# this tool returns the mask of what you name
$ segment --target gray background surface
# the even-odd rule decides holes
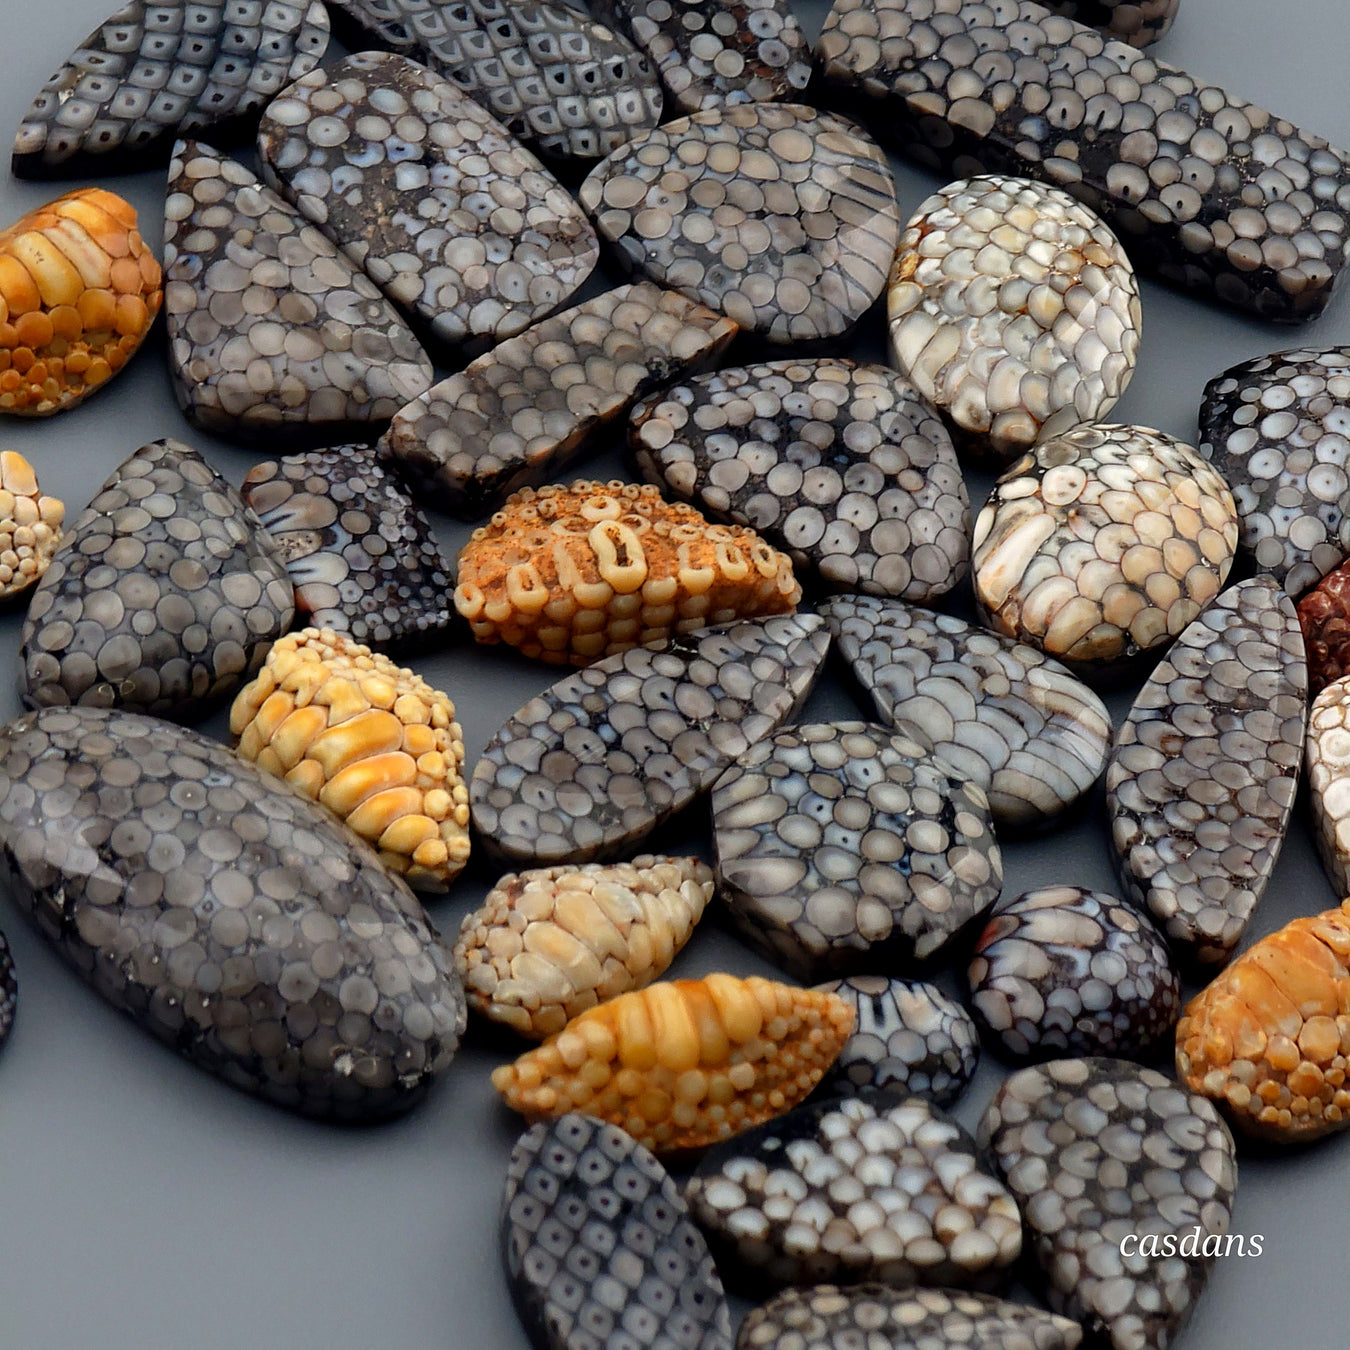
[[[13,945],[21,985],[18,1024],[0,1060],[0,1350],[160,1350],[318,1350],[525,1350],[498,1262],[496,1226],[501,1177],[520,1122],[497,1103],[487,1073],[521,1047],[474,1031],[437,1091],[406,1120],[371,1130],[328,1129],[242,1096],[177,1059],[111,1010],[47,949],[4,895],[0,920]],[[1266,1238],[1262,1258],[1220,1262],[1181,1350],[1346,1343],[1344,1219],[1350,1187],[1350,1141],[1339,1139],[1280,1157],[1243,1152],[1234,1230]],[[1179,20],[1156,53],[1332,140],[1350,147],[1350,32],[1342,0],[1183,0]],[[143,443],[170,434],[200,447],[233,482],[264,457],[194,433],[178,412],[169,383],[162,323],[127,372],[80,409],[44,422],[5,421],[0,447],[20,450],[36,465],[44,490],[65,498],[72,519],[116,465]],[[1341,294],[1318,323],[1297,330],[1273,327],[1145,282],[1142,362],[1114,416],[1192,438],[1203,383],[1233,362],[1303,343],[1350,342],[1350,294]],[[114,0],[0,2],[0,142],[12,133],[40,83],[108,12]],[[475,649],[461,628],[440,650],[411,664],[457,701],[471,765],[501,721],[557,675],[500,650]],[[1100,790],[1080,817],[1045,839],[1005,847],[1006,894],[1056,882],[1113,889]],[[1286,848],[1248,938],[1336,902],[1311,849],[1305,792]],[[705,923],[671,973],[775,973],[714,923]],[[150,172],[104,181],[139,207],[143,232],[159,246],[164,175]],[[0,224],[76,185],[16,182],[0,169]],[[468,876],[429,910],[449,935],[493,879],[485,872]],[[972,1127],[1004,1072],[989,1055],[956,1114]],[[804,716],[859,715],[832,667]],[[896,164],[902,218],[940,181]],[[22,613],[0,614],[0,669],[14,671]],[[703,809],[694,807],[684,828],[656,842],[706,851]],[[882,318],[875,309],[846,351],[881,356]],[[577,466],[571,477],[625,473],[614,449]],[[795,0],[813,38],[825,10],[818,0]],[[0,680],[0,719],[21,710],[11,679]],[[447,549],[457,549],[468,531],[442,518],[436,522]],[[1133,688],[1109,699],[1117,723],[1127,710]],[[982,499],[989,480],[972,476],[972,496]],[[223,737],[223,717],[205,725]],[[947,607],[963,613],[964,592]]]

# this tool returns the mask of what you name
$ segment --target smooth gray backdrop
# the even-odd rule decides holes
[[[0,1059],[0,1350],[526,1350],[499,1267],[496,1232],[501,1177],[520,1122],[497,1103],[487,1073],[522,1046],[474,1032],[439,1089],[406,1120],[372,1130],[327,1129],[242,1096],[177,1059],[113,1012],[39,941],[8,896],[0,897],[0,922],[12,942],[21,986],[17,1026]],[[1284,1344],[1345,1345],[1346,1216],[1350,1187],[1350,1139],[1333,1140],[1283,1157],[1243,1154],[1234,1228],[1266,1238],[1263,1258],[1220,1262],[1181,1350],[1237,1350]],[[1186,0],[1158,55],[1350,147],[1350,35],[1343,0]],[[0,447],[21,450],[74,517],[113,468],[142,443],[169,435],[189,440],[236,483],[262,456],[193,432],[172,399],[162,323],[127,372],[80,409],[47,421],[0,424]],[[1145,283],[1143,360],[1115,416],[1191,438],[1205,380],[1236,361],[1303,343],[1350,342],[1350,296],[1340,295],[1316,325],[1281,329]],[[107,13],[116,0],[0,3],[0,142],[12,133],[41,82]],[[415,667],[457,701],[471,765],[501,721],[556,676],[503,650],[476,649],[462,630]],[[1005,848],[1007,894],[1057,882],[1113,889],[1100,792],[1082,816],[1048,838]],[[1336,902],[1311,849],[1305,798],[1251,936]],[[698,932],[672,974],[774,972],[711,922]],[[136,203],[147,238],[161,237],[163,172],[104,180]],[[78,184],[19,183],[0,169],[0,224]],[[429,905],[442,930],[451,935],[492,879],[485,871]],[[860,715],[833,668],[805,714],[812,718]],[[989,1055],[956,1114],[972,1127],[1004,1072]],[[907,217],[939,180],[896,163],[901,214]],[[0,670],[14,671],[22,613],[0,614]],[[659,843],[707,850],[703,810]],[[847,351],[879,358],[883,325],[877,308]],[[577,466],[571,476],[628,476],[615,449]],[[819,0],[795,0],[813,38],[826,11]],[[12,681],[0,678],[0,718],[20,712]],[[457,549],[468,531],[442,518],[436,524],[447,549]],[[1117,722],[1128,708],[1132,689],[1110,699]],[[972,493],[982,499],[989,479],[972,477]],[[220,715],[206,728],[224,736]]]

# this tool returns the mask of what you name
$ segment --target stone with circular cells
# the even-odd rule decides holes
[[[1306,764],[1315,840],[1325,870],[1335,892],[1350,897],[1350,679],[1341,678],[1324,688],[1314,700],[1308,718],[1306,745]]]
[[[62,537],[61,529],[65,516],[65,507],[62,502],[41,492],[33,468],[23,456],[13,451],[2,451],[0,455],[0,602],[18,596],[37,583],[45,572]]]
[[[1310,692],[1315,695],[1350,672],[1350,564],[1343,564],[1326,576],[1298,601],[1296,608],[1305,642]]]
[[[1181,0],[1050,0],[1046,7],[1052,13],[1065,16],[1098,29],[1107,36],[1138,48],[1145,48],[1162,38],[1170,30]]]

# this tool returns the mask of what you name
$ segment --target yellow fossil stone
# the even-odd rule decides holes
[[[709,625],[793,611],[802,594],[788,558],[746,527],[711,524],[692,506],[664,502],[656,488],[615,481],[520,489],[484,526],[475,531],[461,553],[454,603],[481,643],[504,642],[546,662],[582,664]]]
[[[259,676],[239,693],[231,712],[231,731],[239,739],[238,754],[279,776],[304,795],[324,805],[376,848],[385,864],[422,890],[443,890],[465,864],[470,851],[468,792],[463,777],[464,744],[452,701],[409,670],[331,630],[309,628],[275,643]]]
[[[14,451],[2,451],[0,455],[0,601],[16,596],[35,584],[45,571],[60,540],[66,508],[60,500],[41,493],[33,468],[23,456]]]
[[[806,990],[756,977],[742,979],[718,972],[703,979],[662,982],[621,996],[581,1013],[556,1035],[493,1073],[492,1082],[509,1107],[531,1117],[558,1116],[574,1110],[614,1123],[655,1152],[704,1146],[731,1136],[793,1108],[811,1092],[838,1055],[855,1025],[855,1009],[834,993]]]
[[[508,874],[491,890],[481,908],[465,917],[454,952],[472,1010],[538,1040],[562,1030],[570,1019],[601,1002],[646,986],[663,974],[688,939],[714,893],[713,870],[696,858],[643,855],[628,863],[565,865]]]

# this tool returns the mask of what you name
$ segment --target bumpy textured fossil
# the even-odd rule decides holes
[[[18,177],[50,177],[136,169],[164,159],[172,138],[231,123],[246,123],[289,82],[311,71],[325,55],[329,40],[328,14],[320,0],[128,0],[103,23],[44,85],[20,126],[13,146],[12,171]]]
[[[1310,692],[1315,695],[1350,672],[1350,562],[1327,575],[1299,601],[1296,608],[1305,642]]]
[[[1080,673],[1114,674],[1133,657],[1174,639],[1218,593],[1232,565],[1238,536],[1238,520],[1232,494],[1218,473],[1190,445],[1150,428],[1101,424],[1080,428],[1039,444],[1004,472],[977,518],[974,535],[973,569],[977,607],[992,629],[1035,646]]]
[[[450,952],[407,887],[326,812],[210,739],[145,715],[88,708],[48,708],[0,728],[0,852],[10,891],[46,939],[108,1002],[194,1064],[246,1091],[310,1116],[367,1121],[408,1110],[450,1064],[465,1024],[463,996]]]
[[[752,746],[718,779],[711,796],[713,842],[723,899],[747,941],[798,978],[810,978],[842,971],[902,969],[935,956],[995,901],[1002,883],[1002,862],[983,790],[957,777],[918,742],[902,732],[860,721],[789,726]]]
[[[1237,1179],[1236,1153],[1232,1136],[1211,1103],[1156,1071],[1112,1058],[1063,1059],[1015,1073],[1003,1083],[985,1114],[979,1136],[1022,1209],[1031,1251],[1047,1280],[1050,1307],[1082,1323],[1089,1341],[1116,1350],[1168,1350],[1189,1320],[1217,1257],[1203,1248],[1204,1238],[1228,1234]],[[1159,1257],[1121,1248],[1125,1238],[1142,1235],[1171,1236],[1179,1254]],[[1197,1250],[1193,1255],[1181,1241],[1187,1235]]]
[[[696,858],[642,855],[629,862],[536,869],[503,877],[489,893],[481,907],[464,918],[454,953],[472,1010],[538,1040],[562,1030],[568,1021],[588,1008],[658,980],[690,936],[714,893],[713,871]]]
[[[828,587],[925,601],[944,594],[965,577],[969,567],[970,502],[950,438],[934,412],[906,379],[880,365],[827,358],[775,362],[717,371],[649,399],[633,411],[628,443],[645,478],[718,519],[752,528],[790,554],[796,566],[813,569]]]
[[[916,1288],[899,1290],[875,1283],[845,1288],[828,1285],[786,1290],[745,1317],[737,1343],[737,1350],[850,1350],[912,1346],[928,1350],[1078,1350],[1083,1330],[1069,1319],[1020,1303],[1009,1302],[984,1293]]]
[[[165,218],[165,307],[171,368],[178,400],[189,420],[206,429],[246,439],[289,440],[302,428],[314,429],[330,440],[389,422],[396,410],[431,387],[432,363],[399,315],[365,275],[354,268],[319,230],[237,162],[194,142],[178,143],[170,166]]]
[[[1310,1139],[1350,1127],[1350,969],[1350,903],[1320,914],[1297,918],[1249,947],[1186,1006],[1176,1031],[1177,1074],[1188,1087],[1217,1103],[1242,1132],[1286,1144]]]
[[[1117,737],[1104,782],[1117,866],[1127,897],[1147,909],[1176,949],[1201,962],[1225,962],[1235,949],[1275,867],[1294,803],[1307,723],[1307,682],[1302,638],[1292,603],[1273,579],[1259,576],[1228,589],[1185,629],[1143,687]]]
[[[536,1123],[517,1142],[508,1167],[501,1220],[502,1244],[508,1280],[520,1317],[535,1346],[547,1350],[732,1350],[730,1315],[721,1282],[703,1236],[691,1220],[678,1187],[651,1152],[617,1127],[571,1112],[556,1121]]]
[[[1060,665],[1032,647],[940,614],[866,596],[834,597],[819,607],[853,676],[882,719],[931,746],[934,753],[958,773],[986,790],[995,824],[1022,829],[1044,827],[1081,799],[1097,780],[1107,760],[1112,732],[1110,717],[1101,699]]]
[[[319,802],[375,847],[387,867],[425,890],[443,890],[467,861],[470,847],[468,793],[462,777],[464,744],[451,700],[410,671],[331,630],[309,628],[281,639],[272,649],[258,677],[240,692],[231,710],[230,725],[241,757],[281,777],[300,793]]]
[[[623,265],[729,316],[743,328],[780,344],[844,334],[882,293],[900,230],[894,183],[882,151],[850,121],[803,105],[767,103],[721,108],[666,123],[598,165],[580,187],[579,198]]]
[[[1138,355],[1142,308],[1133,269],[1115,234],[1091,211],[1062,190],[1019,178],[992,175],[957,181],[923,201],[904,230],[888,284],[889,339],[895,363],[948,418],[963,443],[980,457],[1006,463],[1036,442],[1084,423],[1102,421],[1129,384]]]
[[[487,110],[518,139],[550,158],[599,159],[659,122],[663,104],[660,84],[649,62],[626,37],[565,4],[537,3],[533,0],[462,0],[450,5],[437,0],[329,0],[356,27],[360,47],[378,46],[404,53],[444,75]]]
[[[270,104],[260,126],[259,145],[267,181],[319,227],[397,304],[415,315],[440,340],[457,343],[507,338],[558,307],[587,279],[598,259],[598,240],[577,205],[539,161],[473,100],[444,78],[401,55],[363,52],[300,79]]]
[[[640,397],[717,359],[738,331],[735,323],[676,293],[643,281],[619,287],[546,319],[492,349],[400,411],[382,442],[404,475],[429,502],[464,519],[479,519],[497,509],[511,492],[553,477],[586,448],[592,436]]]
[[[1168,281],[1283,322],[1312,319],[1323,310],[1343,270],[1350,231],[1350,159],[1323,139],[1129,46],[1024,0],[835,0],[817,49],[826,82],[873,101],[873,118],[904,151],[928,167],[956,173],[995,172],[1047,179],[1086,201],[1112,227],[1138,262]]]
[[[512,861],[539,864],[588,861],[630,848],[710,786],[735,758],[772,733],[799,709],[817,680],[829,645],[822,620],[808,614],[724,626],[674,639],[663,649],[636,648],[567,676],[520,709],[491,740],[475,768],[470,787],[474,826],[486,846]]]
[[[1286,351],[1236,365],[1207,383],[1199,415],[1200,452],[1213,462],[1232,488],[1241,521],[1240,546],[1251,553],[1258,568],[1282,581],[1291,595],[1297,595],[1343,562],[1350,552],[1350,371],[1350,346]]]
[[[65,507],[62,501],[41,493],[33,468],[23,456],[13,451],[2,451],[0,455],[0,600],[7,600],[31,588],[44,574],[61,539],[61,529],[65,516]]]
[[[665,503],[655,487],[581,480],[566,486],[520,489],[469,541],[460,553],[454,603],[480,643],[503,642],[543,661],[580,665],[711,625],[792,611],[802,595],[789,560],[748,529],[710,524],[689,505]]]
[[[102,189],[84,187],[28,213],[0,233],[0,412],[41,417],[73,407],[116,375],[134,355],[151,328],[163,300],[161,267],[137,230],[137,211],[121,198]]]
[[[452,573],[419,506],[372,449],[355,445],[319,450],[257,465],[245,478],[240,493],[276,543],[295,588],[296,610],[307,625],[348,633],[357,642],[376,647],[403,645],[439,633],[451,624]]]
[[[31,598],[21,638],[21,694],[29,707],[80,705],[134,709],[166,717],[200,716],[213,700],[230,696],[259,669],[273,641],[288,630],[294,615],[294,592],[277,547],[233,488],[189,446],[168,439],[142,447],[114,472],[65,536]]]
[[[1306,762],[1315,841],[1325,870],[1335,892],[1350,897],[1350,681],[1342,677],[1328,685],[1314,700],[1308,719],[1306,746]]]
[[[805,91],[812,74],[809,42],[785,0],[597,0],[597,12],[632,34],[659,69],[664,84],[682,110],[696,112],[731,105],[791,98]]]
[[[702,979],[662,982],[621,996],[582,1013],[561,1032],[492,1074],[492,1082],[508,1106],[529,1116],[561,1115],[574,1109],[615,1124],[657,1153],[707,1145],[752,1127],[799,1104],[819,1082],[854,1028],[854,1011],[835,995],[804,990],[756,977],[742,979],[718,972]]]

